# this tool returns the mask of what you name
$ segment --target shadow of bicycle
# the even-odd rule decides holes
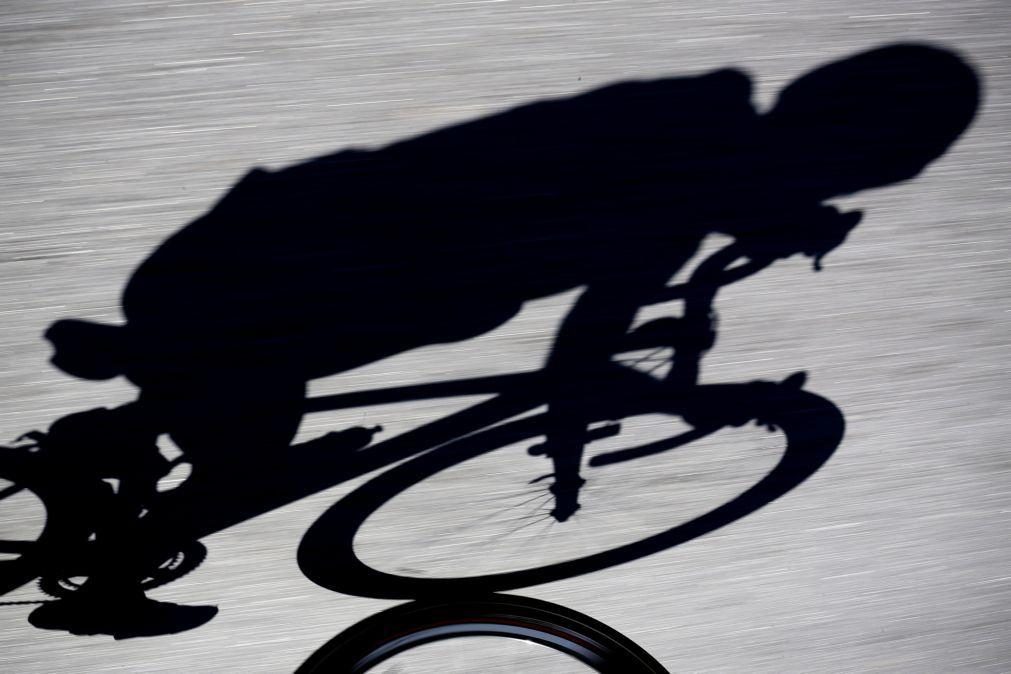
[[[655,298],[712,233],[728,235],[747,248],[751,272],[796,252],[818,258],[841,243],[858,219],[823,204],[828,199],[909,179],[946,151],[973,119],[980,96],[973,68],[948,50],[920,45],[892,45],[825,65],[789,84],[766,114],[754,109],[749,76],[735,69],[690,77],[620,83],[566,98],[540,101],[372,150],[351,149],[274,172],[253,169],[207,213],[166,240],[134,273],[124,292],[122,327],[64,319],[48,329],[57,367],[87,380],[124,376],[141,390],[137,402],[89,418],[43,453],[66,459],[38,462],[36,473],[17,475],[44,492],[47,485],[114,478],[125,485],[143,482],[153,470],[133,455],[154,452],[156,436],[167,432],[194,466],[190,478],[168,496],[135,495],[132,516],[98,537],[89,574],[104,576],[105,587],[138,584],[138,566],[156,564],[188,542],[358,475],[432,449],[371,481],[328,512],[303,540],[298,562],[315,582],[347,593],[400,597],[515,588],[599,570],[669,548],[734,521],[796,486],[826,460],[842,437],[843,417],[829,401],[783,384],[702,386],[672,397],[647,383],[609,383],[588,397],[587,372],[621,348],[637,309]],[[353,555],[356,529],[378,507],[408,486],[502,444],[564,432],[546,416],[502,424],[533,402],[567,406],[600,422],[645,412],[692,418],[698,434],[737,423],[739,413],[782,427],[788,446],[769,473],[722,505],[658,534],[580,559],[474,579],[414,579],[375,572]],[[543,374],[305,401],[306,383],[422,346],[466,340],[506,323],[528,301],[581,287],[586,289],[563,323]],[[496,398],[372,447],[349,435],[289,446],[305,411],[369,400],[449,395],[449,390],[495,392]],[[687,436],[624,449],[610,459],[648,456],[698,438]],[[703,334],[711,329],[709,312],[680,317],[680,332]],[[23,541],[9,549],[43,570],[44,548]],[[53,547],[71,559],[85,542]],[[54,496],[47,517],[53,521],[62,510]]]

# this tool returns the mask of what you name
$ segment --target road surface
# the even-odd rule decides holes
[[[944,157],[911,182],[847,198],[842,205],[865,210],[865,220],[818,274],[796,257],[728,290],[720,300],[720,339],[702,373],[709,383],[779,378],[806,369],[810,388],[836,403],[847,419],[846,438],[832,461],[795,491],[747,518],[684,545],[615,568],[516,591],[583,611],[629,635],[674,672],[1011,671],[1011,462],[1006,445],[1009,411],[1009,152],[1011,148],[1011,6],[996,0],[819,2],[607,0],[393,0],[152,2],[141,0],[8,0],[0,10],[2,154],[0,158],[0,435],[9,439],[73,411],[127,401],[134,392],[126,382],[77,382],[50,366],[43,330],[60,317],[120,322],[120,292],[132,270],[161,240],[204,211],[251,166],[275,168],[345,147],[372,147],[524,103],[629,79],[698,74],[725,67],[742,68],[753,78],[758,105],[769,106],[779,88],[813,66],[882,44],[913,41],[953,48],[975,66],[984,84],[984,102],[971,128]],[[597,550],[663,529],[732,495],[768,466],[778,438],[753,429],[734,431],[695,453],[590,476],[582,523],[521,526],[546,509],[518,492],[545,467],[518,449],[475,460],[404,494],[363,533],[359,552],[381,568],[433,575],[515,568]],[[31,585],[9,595],[0,610],[0,670],[12,672],[200,671],[289,672],[331,636],[394,602],[330,593],[301,575],[294,556],[303,533],[328,505],[363,481],[359,478],[211,536],[208,559],[196,572],[154,593],[159,600],[218,605],[220,615],[204,627],[175,635],[119,641],[37,630],[25,620],[42,595]],[[570,293],[529,304],[507,325],[470,342],[430,347],[311,385],[313,394],[530,370],[542,363],[558,321],[575,297]],[[303,440],[345,425],[381,423],[393,435],[477,401],[455,398],[308,415],[299,433]],[[446,656],[433,651],[409,663],[422,673],[447,671]],[[525,672],[534,666],[508,650],[487,652]],[[636,432],[655,433],[657,420],[645,418]],[[34,514],[11,516],[27,532]]]

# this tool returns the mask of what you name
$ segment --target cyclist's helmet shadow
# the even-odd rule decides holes
[[[765,115],[770,145],[769,161],[778,164],[790,179],[788,186],[797,199],[813,198],[820,200],[895,183],[915,177],[932,161],[942,155],[973,119],[979,102],[979,82],[971,67],[948,51],[926,46],[898,45],[870,51],[815,69],[789,84],[779,95],[773,108]]]

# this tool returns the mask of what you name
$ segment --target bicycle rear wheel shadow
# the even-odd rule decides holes
[[[787,445],[775,466],[756,483],[728,501],[699,516],[642,539],[596,553],[531,568],[482,575],[438,578],[406,576],[380,571],[366,564],[355,551],[355,538],[366,521],[399,493],[447,469],[511,444],[528,441],[545,435],[550,422],[546,414],[522,418],[459,439],[401,464],[364,484],[327,510],[304,535],[298,553],[299,566],[309,579],[327,589],[351,595],[394,599],[436,597],[441,599],[517,589],[589,573],[639,559],[697,538],[744,517],[792,490],[818,470],[829,458],[842,440],[845,424],[840,410],[826,399],[796,387],[792,381],[694,386],[689,394],[678,396],[644,376],[608,392],[607,399],[587,408],[590,421],[611,421],[641,414],[683,415],[688,404],[706,411],[703,417],[694,421],[697,430],[662,441],[612,454],[597,463],[606,463],[663,451],[729,426],[741,426],[751,420],[782,429]]]

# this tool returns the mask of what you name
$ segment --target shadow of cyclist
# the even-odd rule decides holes
[[[529,300],[580,287],[585,289],[563,322],[546,365],[552,408],[560,412],[549,442],[560,472],[579,477],[579,392],[624,339],[637,310],[664,286],[712,232],[730,235],[743,245],[754,271],[796,253],[818,257],[840,243],[860,217],[824,205],[831,198],[910,179],[947,149],[973,119],[980,94],[973,69],[950,51],[922,45],[894,45],[821,66],[785,87],[771,110],[761,115],[752,104],[750,78],[736,69],[701,76],[625,82],[565,98],[540,101],[372,150],[351,149],[274,172],[252,169],[210,211],[166,240],[133,274],[123,296],[126,325],[108,326],[69,320],[56,322],[46,334],[56,347],[54,364],[73,375],[94,380],[124,375],[140,388],[139,404],[158,432],[168,432],[195,465],[190,482],[178,490],[175,511],[158,515],[198,535],[210,531],[234,502],[254,516],[259,490],[290,443],[303,412],[306,382],[426,345],[468,340],[506,322]],[[677,330],[711,344],[708,312],[683,318]],[[708,401],[699,414],[719,414],[719,401]]]

